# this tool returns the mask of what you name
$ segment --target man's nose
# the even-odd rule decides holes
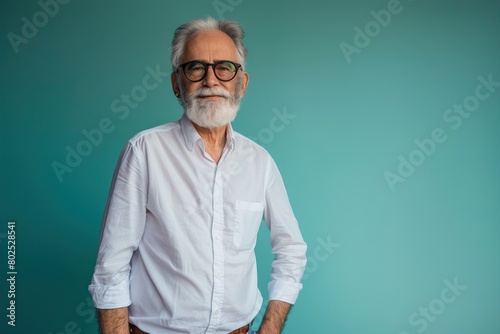
[[[203,81],[203,84],[208,87],[210,87],[217,86],[219,83],[219,81],[215,75],[214,69],[213,66],[208,66],[207,69],[207,73]]]

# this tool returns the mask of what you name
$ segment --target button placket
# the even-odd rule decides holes
[[[213,262],[214,283],[212,299],[212,315],[207,333],[213,333],[220,324],[221,309],[224,293],[224,252],[222,238],[224,224],[223,195],[221,173],[218,167],[215,173],[215,178],[213,190],[213,222],[212,226],[213,244],[214,264]]]

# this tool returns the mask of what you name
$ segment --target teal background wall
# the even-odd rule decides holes
[[[98,333],[87,289],[96,259],[101,219],[114,167],[123,144],[138,131],[180,118],[182,111],[171,91],[169,79],[158,74],[158,86],[148,92],[141,86],[148,71],[170,72],[169,57],[173,29],[192,18],[211,16],[235,18],[246,28],[250,85],[233,128],[263,145],[278,162],[309,250],[304,286],[283,333],[365,333],[380,334],[448,333],[487,334],[500,333],[500,151],[500,3],[496,1],[431,1],[427,0],[375,1],[254,1],[246,0],[186,1],[71,1],[47,8],[53,15],[39,14],[45,1],[7,1],[1,3],[1,135],[0,254],[2,272],[0,333]],[[16,221],[16,327],[7,326],[7,221]],[[266,297],[271,259],[267,232],[262,228],[257,248],[261,289]],[[100,127],[106,131],[89,146],[81,141]],[[65,157],[71,149],[86,153],[81,159]],[[130,107],[120,100],[123,93],[134,96]],[[38,32],[23,26],[35,20]],[[58,177],[53,165],[67,167]]]

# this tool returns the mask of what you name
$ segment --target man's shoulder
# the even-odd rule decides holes
[[[236,144],[240,146],[243,150],[250,149],[255,151],[255,152],[264,156],[271,157],[268,151],[263,147],[253,140],[245,136],[240,133],[233,130],[233,134]]]
[[[180,121],[174,121],[163,124],[147,129],[141,131],[132,137],[128,142],[134,145],[140,142],[146,142],[155,138],[174,133],[175,131],[180,129]]]

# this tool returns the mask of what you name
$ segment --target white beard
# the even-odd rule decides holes
[[[240,105],[240,91],[241,83],[237,81],[236,88],[236,92],[233,96],[225,89],[221,87],[213,87],[211,88],[203,87],[189,95],[185,94],[185,88],[180,85],[181,89],[181,96],[180,101],[188,118],[194,123],[201,127],[211,129],[225,126],[232,122],[235,118]],[[206,95],[217,95],[224,96],[223,100],[211,101],[204,101],[197,97]]]

